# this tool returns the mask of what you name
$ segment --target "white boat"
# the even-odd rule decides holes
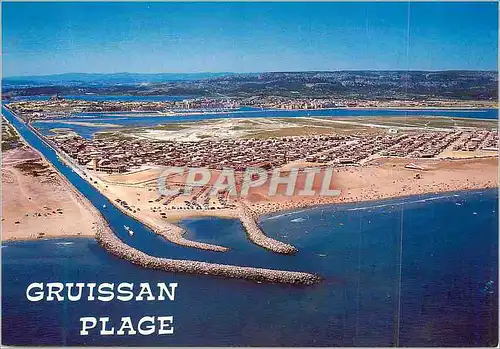
[[[104,203],[102,207],[105,208],[106,208],[106,205]]]
[[[129,235],[132,236],[134,235],[134,232],[131,230],[129,230]]]

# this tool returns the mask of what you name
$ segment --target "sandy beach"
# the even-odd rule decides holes
[[[95,236],[95,224],[101,219],[95,208],[84,198],[37,152],[28,146],[23,146],[3,152],[2,157],[2,240],[21,240],[53,237],[76,236]]]
[[[470,159],[425,159],[379,158],[360,166],[351,166],[334,169],[331,185],[331,189],[341,189],[341,195],[336,197],[326,197],[318,195],[304,197],[295,194],[302,189],[305,178],[299,175],[296,190],[293,196],[284,195],[285,187],[279,185],[277,195],[269,196],[267,183],[260,187],[251,188],[248,197],[238,201],[244,203],[256,216],[318,205],[368,201],[429,193],[439,193],[455,191],[498,187],[498,157]],[[215,209],[187,209],[181,206],[185,200],[192,200],[192,197],[180,196],[168,205],[164,205],[156,189],[156,179],[160,171],[154,168],[133,173],[109,175],[87,171],[88,176],[92,177],[94,186],[126,213],[140,220],[155,230],[159,230],[185,218],[200,216],[213,216],[231,218],[238,218],[238,210],[220,207],[216,197],[210,197],[210,203]],[[116,199],[126,201],[129,209],[125,209],[116,203]],[[315,180],[313,188],[319,192],[322,180]],[[420,166],[422,170],[405,168],[410,163]]]
[[[498,158],[494,157],[461,160],[437,159],[420,159],[380,158],[358,167],[345,167],[333,173],[332,188],[342,190],[339,197],[325,197],[315,196],[308,198],[294,195],[290,197],[280,195],[261,200],[266,197],[265,193],[256,191],[254,196],[249,197],[249,206],[260,215],[318,205],[369,201],[430,193],[441,193],[454,191],[493,188],[498,187]],[[422,167],[422,171],[404,167],[410,163]],[[320,188],[316,182],[314,188]]]

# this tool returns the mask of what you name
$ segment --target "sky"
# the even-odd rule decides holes
[[[247,3],[161,3],[131,2],[119,3],[73,2],[33,3],[3,1],[2,6],[2,62],[3,76],[43,75],[72,72],[101,73],[132,72],[144,73],[301,71],[312,70],[497,70],[498,58],[498,2],[413,2]]]

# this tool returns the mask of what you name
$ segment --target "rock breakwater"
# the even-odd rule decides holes
[[[249,238],[253,243],[269,250],[277,253],[288,254],[295,254],[298,250],[293,246],[268,237],[257,224],[257,216],[247,207],[243,204],[240,204],[238,208],[238,216],[242,224],[246,231]]]
[[[155,230],[155,233],[163,237],[169,241],[176,244],[187,247],[191,247],[198,248],[203,250],[207,250],[219,252],[225,252],[229,250],[227,247],[189,240],[183,237],[185,231],[181,228],[175,225],[167,223],[165,228],[160,230]]]
[[[96,228],[96,239],[100,245],[109,252],[117,257],[127,260],[136,265],[147,268],[172,272],[219,276],[233,278],[245,279],[260,282],[283,283],[292,284],[311,285],[321,281],[321,277],[310,273],[280,270],[229,265],[187,260],[176,260],[151,256],[132,247],[121,241],[106,225],[101,223]]]

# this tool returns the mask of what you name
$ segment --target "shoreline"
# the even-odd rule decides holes
[[[147,227],[153,232],[170,242],[182,246],[217,252],[226,252],[230,250],[227,247],[184,238],[187,232],[183,229],[175,222],[166,220],[159,222],[154,219],[147,220],[139,215],[133,214],[120,205],[105,193],[105,189],[89,181],[92,186],[110,201],[111,204],[124,214],[136,220]],[[263,230],[259,227],[258,222],[259,215],[243,203],[241,201],[237,210],[225,209],[218,212],[222,216],[239,220],[243,227],[248,239],[253,243],[263,248],[275,253],[289,255],[296,253],[298,250],[293,246],[267,236]],[[206,216],[211,216],[212,210],[208,211],[193,211]],[[87,177],[91,175],[85,170],[81,170],[83,174]],[[101,178],[95,176],[99,182],[106,182]],[[74,168],[74,164],[68,159],[68,164]]]
[[[270,110],[280,110],[300,111],[329,110],[387,110],[402,110],[400,111],[409,110],[422,110],[431,111],[454,110],[452,111],[461,110],[465,110],[469,111],[478,110],[491,110],[489,109],[497,110],[499,109],[498,105],[494,106],[469,107],[449,106],[451,107],[444,106],[426,107],[404,106],[398,106],[376,107],[339,107],[325,108],[303,109],[296,109],[274,108]]]
[[[479,192],[497,189],[497,193],[499,188],[497,185],[492,187],[476,188],[457,190],[451,190],[422,193],[388,197],[377,199],[372,199],[357,201],[346,201],[334,203],[328,203],[308,206],[304,206],[276,211],[271,211],[268,213],[263,213],[259,215],[259,220],[263,218],[272,219],[279,216],[289,215],[306,211],[318,209],[331,208],[341,206],[359,204],[364,204],[360,207],[356,207],[356,209],[362,209],[366,207],[372,207],[372,205],[368,206],[370,204],[380,203],[384,205],[395,205],[408,203],[405,200],[413,198],[420,200],[427,200],[431,198],[435,195],[451,197],[455,194]],[[394,200],[403,200],[392,204],[387,203]],[[422,198],[422,196],[430,196],[430,198]],[[189,219],[188,217],[183,219]],[[410,203],[415,201],[411,201]]]
[[[268,238],[259,226],[259,219],[266,215],[277,215],[296,210],[341,204],[375,202],[379,200],[395,199],[403,197],[429,195],[472,190],[485,190],[498,187],[498,181],[487,176],[479,178],[471,177],[465,172],[460,173],[458,177],[447,177],[445,173],[433,180],[432,175],[433,170],[429,171],[430,180],[415,179],[413,170],[405,169],[401,177],[406,178],[406,182],[390,185],[391,190],[373,192],[371,187],[344,187],[340,197],[321,197],[310,200],[303,200],[292,197],[283,197],[277,201],[255,201],[241,200],[235,209],[197,210],[176,210],[167,212],[168,218],[159,218],[145,211],[146,207],[133,214],[116,205],[123,212],[151,228],[155,231],[160,230],[162,226],[169,225],[176,227],[179,222],[185,219],[200,217],[218,217],[239,219],[246,233],[249,240],[259,246],[278,253],[292,254],[297,251],[294,247],[273,239],[267,243]],[[494,159],[488,159],[486,164],[482,159],[475,163],[465,162],[461,160],[446,162],[446,160],[435,160],[434,164],[452,166],[451,171],[456,171],[456,165],[459,169],[467,168],[480,165],[487,173],[492,174],[487,170],[493,166],[498,167],[498,158]],[[127,198],[128,203],[131,196],[135,197],[134,192],[117,192],[112,188],[106,188],[106,184],[102,185],[96,184],[95,188],[113,202],[116,198]],[[241,211],[242,206],[246,207],[249,213],[247,218]],[[93,173],[92,178],[98,177],[99,182],[111,184]],[[357,169],[344,169],[348,173]],[[260,234],[251,234],[255,230]],[[423,177],[427,177],[425,169]],[[148,198],[141,197],[141,201]]]
[[[99,118],[100,115],[107,114],[115,114],[118,116],[121,114],[131,114],[135,117],[156,117],[154,118],[184,117],[210,115],[227,114],[236,115],[244,113],[275,112],[297,112],[334,111],[342,110],[349,111],[381,111],[385,110],[394,111],[399,111],[403,112],[408,111],[414,112],[420,110],[426,112],[457,111],[478,112],[489,110],[499,110],[498,105],[487,106],[463,107],[457,106],[421,107],[409,106],[353,107],[335,107],[307,109],[272,108],[252,107],[252,110],[239,110],[246,107],[236,108],[231,110],[211,111],[198,111],[194,109],[191,112],[170,110],[168,112],[156,111],[139,111],[135,110],[109,111],[99,111],[77,112],[79,113],[70,112],[63,116],[45,118],[33,120],[33,122],[40,122],[44,123],[56,122],[70,118],[86,118],[80,114],[96,114],[88,118]],[[476,118],[479,120],[496,120],[494,119],[488,119]],[[320,115],[316,117],[329,117]],[[113,126],[105,126],[110,129]],[[278,117],[287,117],[285,116],[275,116]],[[304,115],[305,118],[310,115]]]
[[[424,195],[447,195],[451,196],[454,193],[466,193],[498,189],[498,185],[491,187],[477,188],[458,190],[427,192],[423,193],[389,197],[378,199],[354,201],[348,201],[304,206],[274,211],[271,211],[259,214],[257,218],[257,223],[263,218],[270,218],[283,215],[290,215],[296,213],[298,213],[297,210],[311,210],[334,207],[353,204],[365,204],[382,202],[400,199],[418,198]],[[195,212],[191,215],[183,217],[177,217],[168,221],[171,223],[178,223],[185,220],[194,219],[212,218],[223,219],[237,219],[237,215],[223,214],[218,214],[216,210],[208,212]],[[40,241],[52,240],[68,238],[85,238],[95,240],[95,236],[73,235],[52,235],[41,239],[35,238],[30,238],[10,239],[2,240],[2,243],[7,242],[17,242]],[[143,224],[153,231],[153,227],[145,222],[138,220],[141,224]],[[128,215],[123,209],[116,207],[124,213]],[[137,220],[137,218],[130,216],[131,217]],[[420,200],[426,200],[424,198]]]
[[[260,210],[258,214],[259,219],[263,216],[271,215],[286,214],[295,210],[310,209],[319,208],[327,206],[334,206],[348,204],[359,204],[372,203],[381,201],[410,198],[425,195],[443,195],[460,192],[478,191],[499,188],[498,186],[488,186],[484,187],[475,187],[460,189],[436,191],[425,191],[413,193],[406,195],[397,195],[366,199],[358,200],[352,200],[348,198],[345,200],[333,202],[328,202],[311,204],[305,203],[302,204],[298,203],[292,207],[280,208],[271,208]]]
[[[67,119],[76,118],[72,116],[67,117],[42,119],[33,121],[33,123],[49,124],[56,122],[68,125],[91,127],[101,127],[105,129],[109,129],[109,131],[98,131],[101,132],[108,132],[114,129],[119,130],[133,129],[150,128],[150,126],[126,126],[118,124],[96,123],[81,121],[66,121]],[[409,115],[399,115],[393,116],[373,115],[304,115],[302,116],[279,116],[259,117],[251,118],[238,116],[230,118],[235,121],[242,121],[265,118],[268,119],[308,118],[327,119],[343,119],[350,120],[358,118],[364,119],[389,117],[394,118],[416,117]],[[420,115],[417,117],[434,118],[447,118],[462,121],[468,121],[472,120],[477,121],[491,122],[499,119],[477,118],[478,117],[471,118],[463,116],[433,115]],[[201,120],[187,120],[171,123],[174,124],[196,124]],[[467,109],[457,108],[457,110],[466,110],[467,112],[498,109],[494,108],[479,109],[473,108]],[[413,110],[422,110],[439,112],[439,109],[428,109],[417,108]],[[222,117],[209,119],[211,121],[224,120],[229,119]],[[325,109],[311,109],[312,111],[319,110],[334,110],[331,108]],[[290,110],[292,109],[283,109],[286,111],[300,111],[303,109]],[[378,108],[382,110],[393,110],[390,108]],[[201,113],[198,115],[211,115],[211,113]],[[357,108],[342,109],[343,110],[357,110]],[[154,117],[164,117],[164,115],[155,115]],[[392,108],[404,112],[404,109]],[[188,115],[180,114],[176,116],[190,116]],[[282,111],[273,109],[269,111]],[[86,118],[81,116],[77,116],[77,118]],[[100,119],[97,115],[94,119]],[[54,128],[49,130],[51,131],[59,128]],[[453,109],[444,109],[448,111]],[[366,108],[358,108],[359,109],[368,109]],[[100,114],[106,114],[105,112]]]

